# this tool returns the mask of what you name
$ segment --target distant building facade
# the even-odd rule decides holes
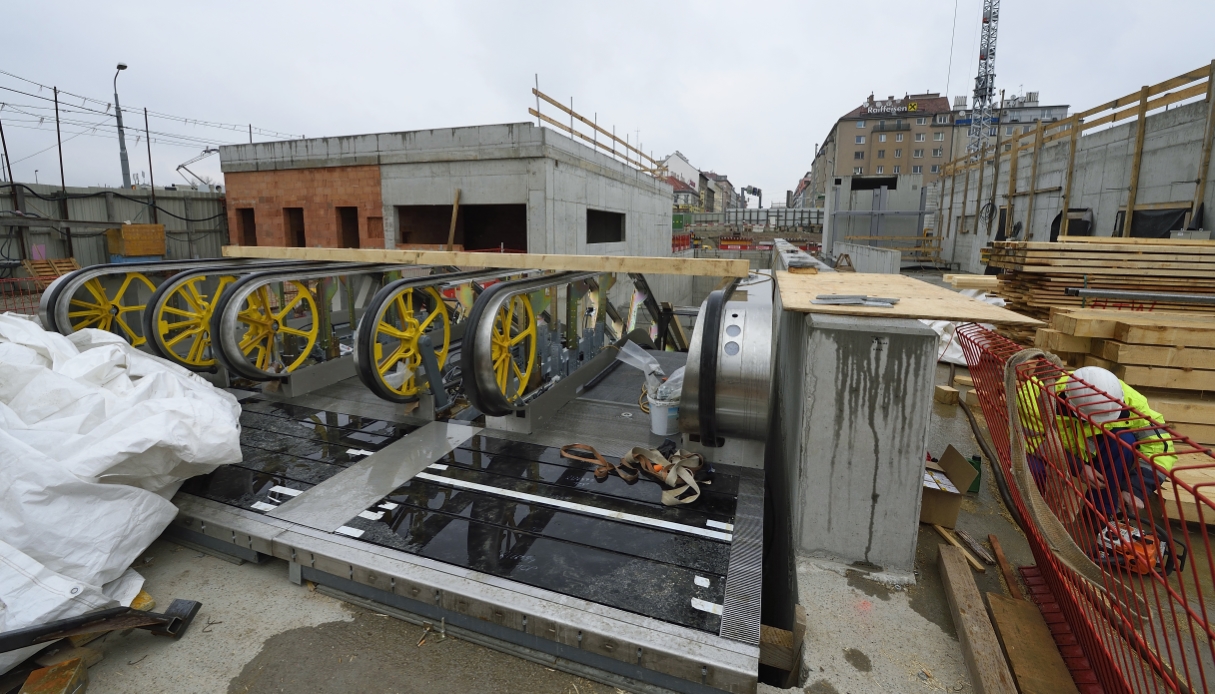
[[[988,132],[990,143],[994,145],[997,138],[1003,141],[1001,148],[1004,153],[1010,150],[1012,137],[1031,132],[1037,119],[1047,124],[1068,117],[1069,106],[1064,104],[1056,105],[1041,105],[1039,92],[1034,91],[1007,98],[995,118],[996,125]],[[954,157],[962,156],[966,151],[969,138],[969,130],[974,112],[967,109],[967,96],[957,96],[954,100]]]

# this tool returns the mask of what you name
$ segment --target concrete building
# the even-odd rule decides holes
[[[1067,117],[1069,109],[1067,104],[1051,105],[1041,105],[1039,92],[1033,91],[1023,94],[1006,98],[1003,106],[996,115],[995,121],[997,125],[988,133],[993,145],[996,137],[1004,139],[1032,131],[1036,119],[1049,124]],[[969,129],[972,122],[973,111],[967,109],[967,96],[955,96],[953,119],[954,126],[952,150],[955,158],[965,153],[969,139]],[[1004,143],[1001,151],[1009,151],[1012,145]]]
[[[691,164],[684,154],[677,150],[668,156],[661,163],[667,170],[670,175],[688,184],[694,188],[698,185],[700,173],[699,169]]]
[[[695,187],[687,183],[672,174],[671,176],[666,177],[666,182],[673,187],[673,210],[683,212],[701,212],[699,195]]]
[[[456,190],[460,193],[455,242],[468,250],[501,248],[539,253],[666,256],[671,254],[672,186],[550,130],[525,123],[296,140],[221,147],[220,157],[228,188],[227,210],[234,243],[319,247],[392,247],[447,244]]]
[[[823,249],[830,256],[835,242],[852,240],[867,244],[883,245],[876,239],[890,237],[894,246],[909,245],[902,237],[920,237],[932,223],[932,201],[925,194],[926,187],[936,180],[943,165],[955,156],[954,118],[947,99],[938,93],[926,92],[881,100],[871,95],[859,106],[840,118],[817,150],[807,186],[800,195],[825,207]]]

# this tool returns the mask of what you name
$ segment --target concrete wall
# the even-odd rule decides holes
[[[881,199],[881,190],[851,190],[856,177],[842,175],[840,185],[828,184],[823,225],[823,252],[828,255],[836,255],[835,244],[848,243],[846,236],[916,237],[923,234],[919,212],[921,207],[923,176],[904,174],[898,176],[897,189],[885,191],[885,201]],[[901,213],[878,215],[856,214],[875,210]],[[883,242],[865,241],[868,245],[877,245]],[[908,242],[895,242],[891,244],[908,245]],[[928,224],[927,212],[923,223]],[[927,208],[928,200],[924,196],[924,203]]]
[[[161,209],[157,220],[166,227],[166,257],[172,259],[220,257],[222,246],[228,243],[224,194],[196,191],[188,189],[170,190],[157,188],[156,205]],[[67,219],[114,223],[115,228],[123,222],[148,223],[152,221],[149,207],[150,191],[146,189],[130,190],[94,187],[72,187],[68,188]],[[24,248],[26,258],[35,253],[48,258],[61,258],[69,255],[64,234],[49,226],[34,226],[19,234],[18,228],[4,225],[3,215],[14,209],[14,200],[6,186],[0,188],[0,258],[20,259]],[[58,186],[30,183],[21,185],[22,207],[26,213],[50,219],[61,218]],[[72,229],[72,254],[82,266],[109,262],[103,228],[77,228]]]
[[[834,246],[834,254],[837,259],[843,254],[847,254],[857,272],[870,273],[899,274],[902,255],[898,250],[889,250],[865,245],[842,243],[837,242]]]
[[[1199,101],[1147,116],[1137,204],[1176,203],[1180,208],[1189,206],[1195,195],[1208,103]],[[1095,219],[1094,236],[1111,236],[1118,211],[1128,199],[1136,130],[1134,119],[1117,126],[1082,136],[1077,148],[1071,208],[1092,208]],[[1036,190],[1046,190],[1036,196],[1032,219],[1027,219],[1033,153],[1020,154],[1011,226],[1020,221],[1028,233],[1022,232],[1022,240],[1049,241],[1051,220],[1061,211],[1062,190],[1050,190],[1065,185],[1069,140],[1065,138],[1044,146],[1039,156]],[[953,244],[951,258],[963,272],[982,272],[978,251],[994,238],[996,226],[990,236],[984,233],[958,234],[965,178],[959,174],[952,202],[948,186],[945,191],[945,207],[953,217]],[[1010,165],[1007,159],[1000,163],[996,197],[1000,206],[1006,206]],[[971,216],[968,227],[973,229],[978,171],[972,169],[965,213]],[[1215,200],[1215,175],[1208,178],[1206,200]],[[1213,219],[1209,204],[1203,228],[1211,228]],[[986,171],[984,187],[990,196],[991,167]]]
[[[913,582],[914,561],[937,342],[936,333],[914,320],[781,312],[776,371],[784,375],[776,384],[769,477],[782,497],[773,503],[789,509],[795,551],[804,555],[826,557],[846,563],[862,562],[901,582]]]

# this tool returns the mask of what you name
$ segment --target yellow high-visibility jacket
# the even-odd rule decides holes
[[[1039,403],[1042,390],[1047,386],[1040,380],[1035,377],[1020,386],[1017,391],[1019,417],[1026,440],[1027,451],[1033,455],[1046,440]],[[1091,460],[1092,454],[1085,442],[1101,433],[1101,429],[1090,424],[1079,418],[1058,412],[1055,421],[1061,442],[1066,451],[1085,461]],[[1151,408],[1147,398],[1121,380],[1123,391],[1123,403],[1145,416],[1112,423],[1112,428],[1107,426],[1106,431],[1116,432],[1122,429],[1137,429],[1151,427],[1162,427],[1166,425],[1164,417]],[[1140,442],[1137,448],[1144,457],[1151,459],[1153,455],[1173,452],[1173,444],[1160,438],[1168,434],[1162,430],[1158,432],[1141,432],[1137,434]],[[1166,470],[1170,470],[1178,459],[1172,455],[1159,455],[1153,461]],[[1064,375],[1054,385],[1055,394],[1063,392],[1068,377]],[[1048,402],[1055,403],[1055,397],[1048,397]]]

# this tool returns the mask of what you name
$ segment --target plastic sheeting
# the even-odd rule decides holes
[[[0,489],[4,489],[0,513],[0,632],[131,602],[142,586],[142,578],[128,567],[177,515],[170,498],[185,479],[241,459],[239,440],[240,407],[234,397],[184,369],[134,349],[114,334],[92,329],[65,336],[44,331],[35,322],[17,314],[0,314]],[[1,674],[40,647],[0,655]]]
[[[967,364],[960,345],[955,336],[958,322],[942,321],[920,320],[931,328],[938,334],[939,339],[938,354],[938,361],[963,366]],[[1005,300],[997,296],[990,296],[980,290],[972,289],[966,289],[959,292],[964,295],[986,303],[1001,307],[1006,305]],[[986,328],[994,330],[993,326],[986,324],[981,324]]]

